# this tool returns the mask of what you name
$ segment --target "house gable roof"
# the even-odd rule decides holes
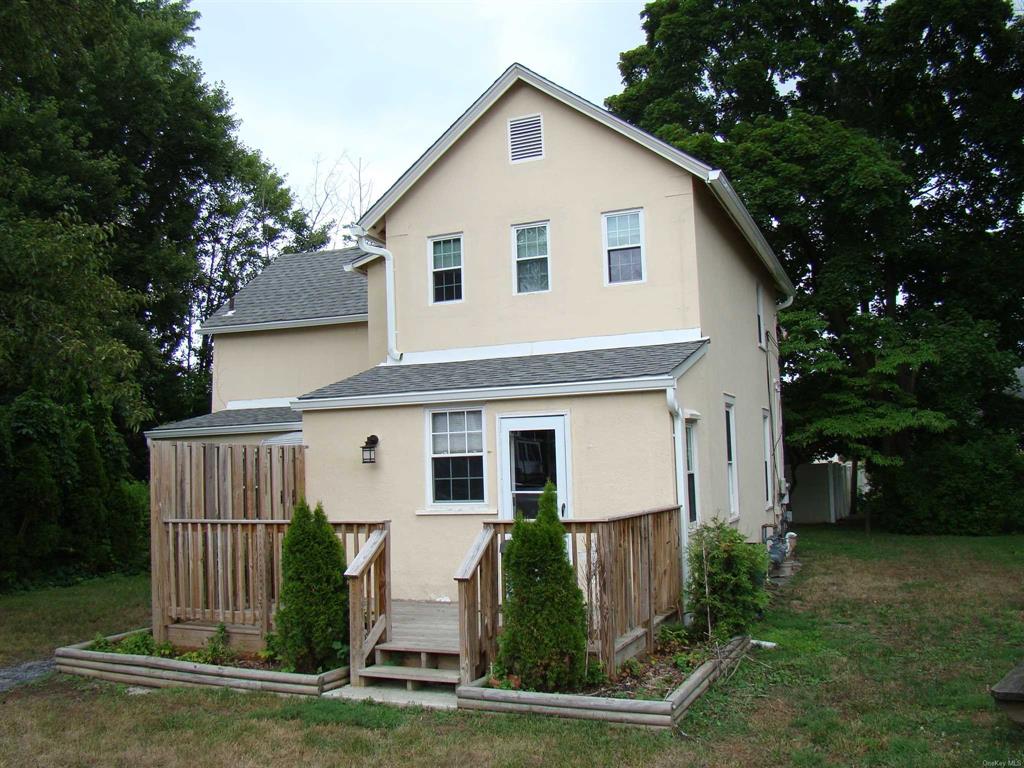
[[[365,321],[367,314],[367,291],[365,274],[349,270],[345,267],[364,254],[360,248],[352,248],[306,253],[280,255],[235,295],[233,310],[229,304],[222,305],[202,326],[200,333],[209,334],[264,330]]]
[[[368,231],[372,230],[393,206],[509,88],[520,81],[528,84],[652,151],[697,177],[708,186],[773,277],[780,292],[787,297],[793,297],[795,289],[770,246],[723,172],[710,166],[545,78],[516,62],[509,67],[373,205],[358,221]],[[361,259],[363,264],[374,257]]]
[[[471,400],[542,396],[547,393],[555,394],[664,389],[702,356],[709,342],[705,339],[686,342],[510,357],[401,365],[380,365],[302,396],[291,405],[299,410],[323,408],[356,407],[423,402],[444,402],[452,399]]]

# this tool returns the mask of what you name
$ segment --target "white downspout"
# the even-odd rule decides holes
[[[383,257],[385,265],[386,301],[387,344],[387,357],[390,362],[400,362],[402,358],[402,353],[398,351],[396,340],[397,336],[396,319],[395,288],[393,255],[388,249],[374,244],[368,239],[366,230],[358,224],[348,225],[349,234],[358,239],[358,246],[367,253]]]
[[[687,559],[690,512],[687,489],[687,471],[685,459],[685,421],[682,408],[677,400],[677,385],[666,388],[666,402],[672,418],[676,494],[677,502],[680,508],[680,529],[684,609],[685,614],[685,589],[688,576],[688,566]]]

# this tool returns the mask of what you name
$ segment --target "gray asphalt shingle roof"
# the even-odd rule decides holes
[[[300,400],[342,397],[374,396],[405,393],[583,382],[666,375],[709,342],[702,340],[689,342],[636,347],[595,350],[479,360],[407,365],[378,366],[301,396]]]
[[[150,430],[149,434],[188,429],[272,425],[278,424],[301,425],[301,414],[287,407],[277,407],[275,408],[238,409],[227,409],[196,417],[162,425]]]
[[[222,305],[204,324],[202,330],[207,332],[255,323],[282,322],[365,314],[367,310],[366,276],[359,272],[347,272],[344,266],[364,254],[359,248],[354,248],[299,254],[284,254],[279,256],[235,295],[234,313],[229,315],[229,304]]]

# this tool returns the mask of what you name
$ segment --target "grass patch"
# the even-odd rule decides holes
[[[682,723],[684,737],[553,718],[394,709],[362,702],[284,699],[269,695],[173,688],[133,697],[120,686],[61,676],[0,694],[1,766],[141,764],[188,768],[195,764],[240,768],[251,765],[308,766],[544,766],[867,766],[927,768],[997,764],[1024,758],[1024,733],[997,711],[985,690],[1018,661],[1024,642],[1024,537],[987,538],[903,537],[830,528],[801,531],[799,554],[805,566],[785,591],[778,594],[753,636],[780,643],[775,651],[756,650],[695,704]],[[78,627],[73,639],[89,638],[96,631]],[[126,628],[124,620],[106,631]]]
[[[307,725],[347,725],[361,728],[390,730],[399,727],[407,721],[410,715],[409,710],[386,706],[371,702],[357,702],[323,699],[315,699],[308,701],[297,701],[281,707],[256,711],[251,716],[261,719],[294,720]]]
[[[57,647],[92,639],[98,632],[106,635],[146,626],[150,623],[150,587],[148,575],[121,576],[114,575],[89,580],[67,587],[50,587],[0,596],[0,666],[7,666],[21,662],[49,657]]]

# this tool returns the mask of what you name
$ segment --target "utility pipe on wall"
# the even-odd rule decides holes
[[[393,255],[389,250],[370,241],[364,228],[356,224],[348,225],[349,234],[358,239],[358,246],[367,253],[383,257],[385,264],[386,301],[387,343],[387,357],[389,362],[400,362],[403,354],[397,350],[396,307]]]
[[[690,517],[689,502],[687,490],[687,472],[685,450],[685,420],[683,410],[677,399],[677,385],[666,388],[666,402],[672,418],[672,431],[674,451],[675,479],[677,502],[680,508],[680,530],[682,581],[684,592],[688,576],[688,565],[687,560]]]

